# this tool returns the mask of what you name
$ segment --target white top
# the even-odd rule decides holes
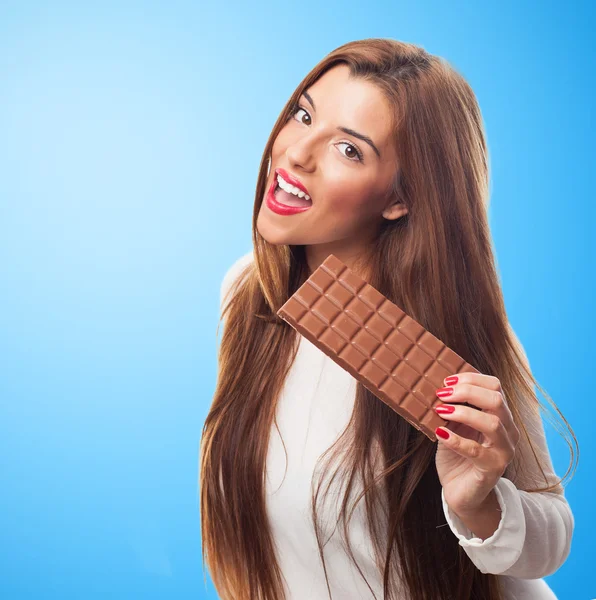
[[[273,425],[267,459],[267,509],[278,554],[278,560],[287,583],[287,600],[328,599],[328,593],[311,517],[311,482],[317,460],[337,439],[347,425],[352,412],[357,381],[302,335],[299,350],[282,390],[277,409],[277,428]],[[563,563],[569,554],[575,519],[559,485],[560,493],[530,493],[518,489],[525,480],[508,470],[495,487],[502,513],[499,527],[492,536],[483,541],[472,534],[442,500],[446,522],[471,560],[481,572],[501,575],[508,600],[549,600],[557,598],[542,578],[555,572]],[[323,550],[333,598],[344,600],[362,600],[374,597],[342,546],[341,523]],[[382,581],[372,556],[372,543],[368,538],[362,500],[350,521],[350,541],[359,565],[378,598],[382,598]],[[524,421],[543,456],[549,478],[556,479],[546,442],[541,418],[528,413]],[[221,286],[220,308],[231,285],[253,257],[252,251],[239,258],[226,272]],[[320,508],[318,518],[335,525],[338,512],[323,513]],[[516,452],[529,452],[521,440]],[[539,488],[545,483],[542,477],[536,480]],[[323,542],[332,531],[326,527]]]

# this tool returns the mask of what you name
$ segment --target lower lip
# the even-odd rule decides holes
[[[270,210],[278,214],[286,216],[307,211],[312,207],[312,203],[310,206],[300,207],[289,206],[278,202],[274,194],[277,184],[276,178],[274,179],[269,189],[266,199],[266,203]]]

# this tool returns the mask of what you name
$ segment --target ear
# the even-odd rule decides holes
[[[408,213],[408,208],[402,203],[396,201],[385,209],[382,214],[383,217],[389,220],[395,220]]]

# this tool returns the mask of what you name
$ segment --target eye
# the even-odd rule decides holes
[[[347,142],[340,142],[337,144],[347,146],[353,149],[356,157],[347,156],[346,154],[342,154],[349,160],[357,162],[363,162],[363,155],[357,146],[351,143]],[[300,106],[296,105],[291,113],[291,117],[294,118],[301,123],[309,125],[310,123],[306,123],[300,118],[296,118],[296,115],[302,110],[310,120],[310,115],[307,110]]]
[[[356,155],[357,159],[357,160],[362,161],[363,157],[362,154],[357,147],[350,143],[346,142],[341,142],[338,144],[347,146],[350,148],[352,148]],[[353,157],[347,156],[345,156],[351,160],[355,160]]]
[[[294,107],[292,114],[292,115],[294,118],[299,111],[303,111],[309,118],[310,120],[310,116],[308,112],[303,108],[297,105],[297,106]],[[302,123],[305,123],[300,119],[295,119]]]

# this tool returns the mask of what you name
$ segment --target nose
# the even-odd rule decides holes
[[[312,136],[306,135],[288,145],[285,153],[288,160],[289,164],[295,168],[299,166],[304,170],[311,171],[314,169],[315,159],[315,154]]]

